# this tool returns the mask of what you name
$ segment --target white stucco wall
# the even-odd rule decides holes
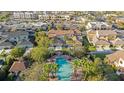
[[[115,64],[117,67],[121,66],[119,67],[124,67],[124,61],[121,57],[119,60],[119,62],[115,62]],[[121,62],[122,62],[122,63],[121,64]]]

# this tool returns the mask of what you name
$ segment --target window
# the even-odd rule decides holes
[[[120,64],[123,64],[122,60],[121,62],[120,60]]]

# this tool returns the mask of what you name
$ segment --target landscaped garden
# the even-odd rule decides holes
[[[96,80],[100,81],[101,80],[120,80],[120,78],[115,72],[116,70],[112,66],[108,64],[106,60],[105,61],[106,54],[102,53],[91,55],[86,53],[90,51],[95,51],[95,47],[91,45],[87,42],[87,43],[85,41],[85,45],[82,46],[80,46],[76,45],[70,48],[68,48],[64,47],[61,51],[56,51],[53,49],[49,49],[49,45],[52,44],[54,44],[54,40],[53,39],[49,39],[45,32],[39,31],[40,32],[36,32],[35,37],[36,46],[31,50],[31,53],[30,53],[24,57],[23,55],[25,51],[24,49],[16,47],[17,48],[12,49],[11,53],[7,55],[4,54],[4,51],[1,55],[1,59],[5,57],[5,63],[3,68],[2,68],[0,74],[1,72],[0,80],[3,80],[3,78],[7,80],[17,80],[17,76],[19,79],[19,80],[30,81],[35,80],[50,81],[55,80],[53,81],[60,80],[72,80],[76,81],[83,80],[87,81]],[[16,60],[20,59],[21,58],[26,61],[27,64],[28,62],[28,67],[23,71],[21,71],[15,78],[15,75],[14,74],[9,72],[8,70],[13,62]],[[88,44],[88,48],[86,45],[87,44]]]

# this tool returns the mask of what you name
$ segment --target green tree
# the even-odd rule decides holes
[[[62,51],[64,55],[67,55],[74,56],[74,54],[71,49],[63,48]]]
[[[4,48],[0,55],[0,57],[5,57],[6,56],[6,52]]]
[[[10,73],[9,73],[7,77],[7,80],[12,81],[14,80],[14,74]]]
[[[102,64],[101,59],[97,58],[93,60],[95,61],[92,61],[86,58],[83,58],[79,60],[76,60],[73,62],[72,63],[74,71],[76,73],[78,69],[82,69],[82,73],[81,71],[82,75],[82,80],[92,81],[93,80],[105,80],[105,76],[103,76],[103,69],[101,67],[101,62]],[[78,77],[78,75],[76,74],[75,73],[76,80]]]
[[[56,78],[56,73],[58,70],[58,65],[53,63],[47,63],[49,64],[44,64],[43,67],[43,73],[47,73],[45,74],[44,74],[40,77],[44,77],[42,78],[46,77],[46,79],[51,78]],[[50,73],[52,76],[49,76]],[[43,76],[44,75],[46,76]]]
[[[7,55],[5,50],[4,48],[0,55],[0,58],[4,60],[5,61],[6,61],[6,57]]]
[[[33,60],[40,63],[44,62],[47,58],[49,54],[48,53],[48,49],[43,47],[36,47],[32,49],[30,56]]]
[[[21,73],[19,75],[20,79],[22,80],[31,81],[35,81],[33,80],[37,81],[40,80],[40,77],[43,73],[43,64],[34,63],[30,66],[31,67],[25,70],[26,71],[21,71]]]
[[[22,48],[20,48],[16,47],[12,49],[10,53],[10,55],[14,58],[18,58],[22,57],[25,52],[26,51]]]
[[[12,63],[10,62],[12,62],[14,58],[10,55],[9,54],[6,58],[6,64],[8,65]]]
[[[86,50],[85,47],[80,46],[82,47],[76,46],[74,46],[73,50],[72,48],[72,53],[73,53],[75,57],[81,58],[82,57],[86,54]]]
[[[48,53],[49,57],[52,57],[55,53],[54,49],[48,49]]]
[[[47,49],[52,42],[48,37],[45,32],[37,32],[35,35],[36,40],[35,38],[35,40],[38,45],[38,46],[43,47],[47,47]]]
[[[81,61],[78,59],[76,59],[72,61],[72,65],[74,72],[74,76],[76,79],[77,81],[78,73],[77,75],[77,71],[81,66]]]
[[[6,71],[2,70],[0,70],[0,80],[3,80],[1,81],[5,80],[6,76]]]
[[[61,30],[62,29],[62,25],[61,24],[57,24],[56,27],[57,30]]]
[[[116,74],[117,68],[107,63],[109,62],[105,61],[107,60],[105,59],[102,64],[101,67],[101,68],[103,72],[103,76],[107,77],[106,78],[106,80],[112,81],[115,80],[113,81],[120,80],[119,76]]]
[[[48,31],[51,30],[51,26],[49,24],[48,27]]]
[[[51,64],[50,69],[51,67],[52,78],[56,77],[56,74],[58,70],[58,65],[56,64]]]

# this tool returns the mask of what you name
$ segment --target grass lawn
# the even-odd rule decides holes
[[[93,55],[95,55],[95,57],[100,57],[98,58],[104,59],[105,58],[107,54],[103,53],[98,53]]]
[[[91,51],[96,51],[96,47],[94,46],[88,46],[88,50]]]

